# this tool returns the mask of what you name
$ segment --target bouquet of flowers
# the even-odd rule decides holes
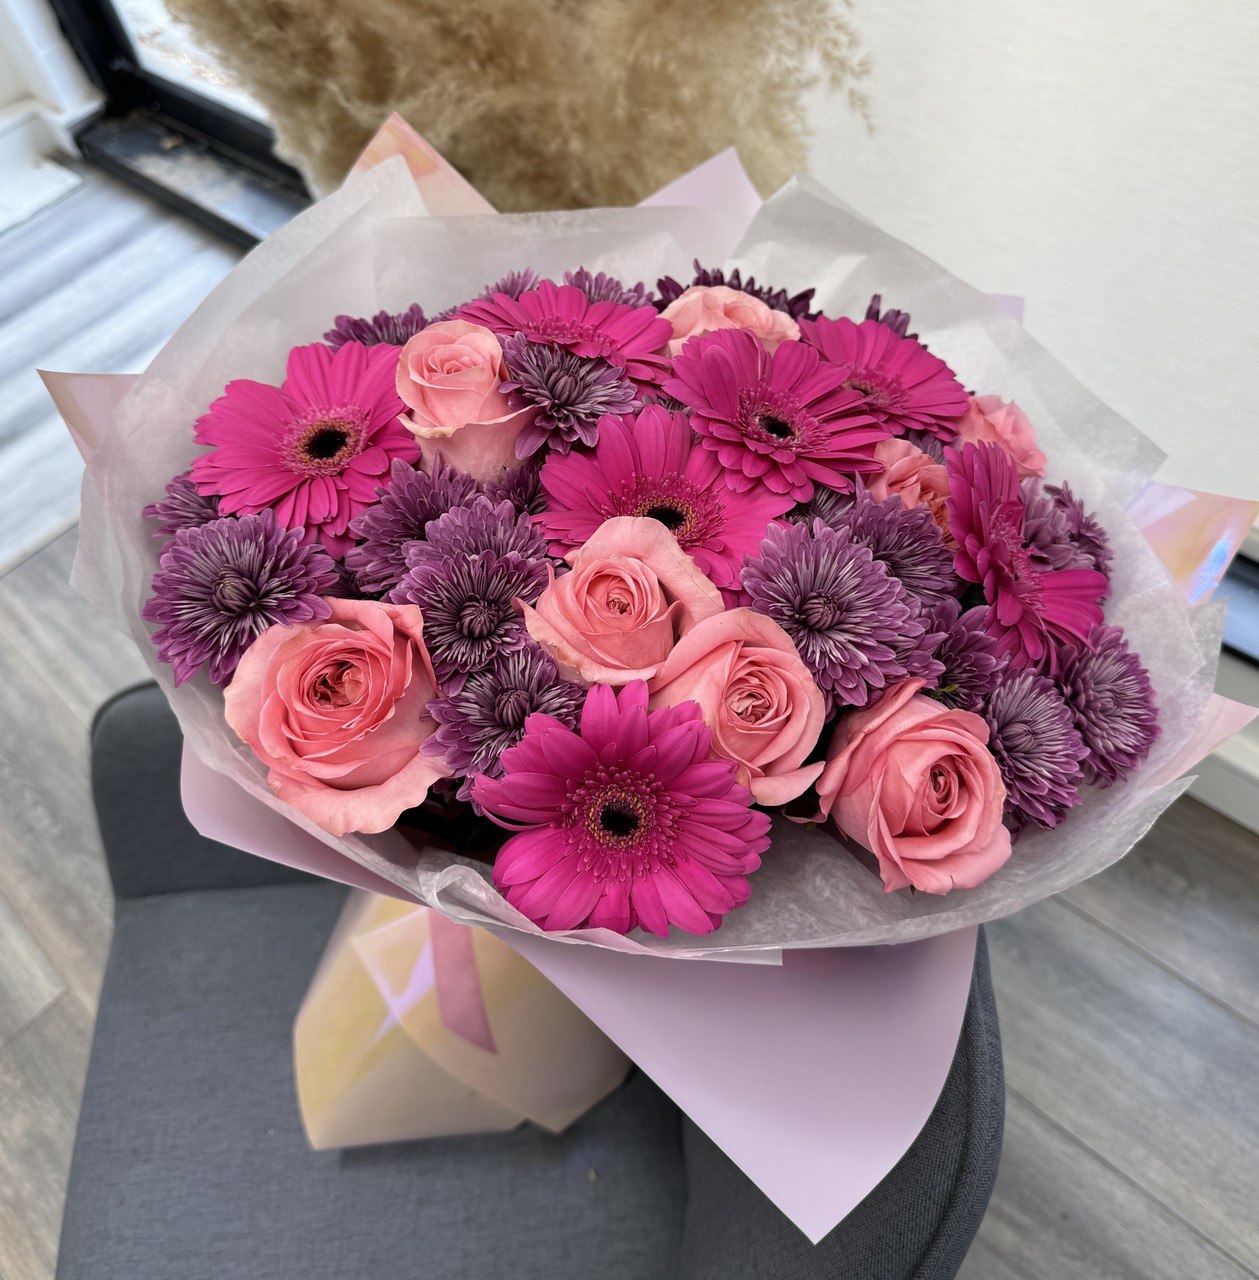
[[[314,838],[322,863],[435,905],[456,919],[626,950],[746,958],[796,947],[907,941],[995,918],[1068,886],[1120,857],[1185,784],[1178,777],[1209,748],[1221,610],[1193,608],[1133,519],[1159,452],[1080,387],[995,305],[799,178],[763,206],[744,182],[714,196],[711,173],[634,209],[552,214],[428,217],[414,177],[445,207],[487,208],[438,158],[419,176],[396,156],[366,170],[259,248],[204,304],[142,376],[118,388],[87,477],[78,583],[150,651],[194,756]]]
[[[771,851],[769,810],[817,823],[874,859],[885,890],[966,891],[998,871],[1026,827],[1055,828],[1081,800],[1083,787],[1122,783],[1147,756],[1159,732],[1151,680],[1122,630],[1104,620],[1113,552],[1103,525],[1048,464],[1027,414],[986,387],[975,395],[878,295],[856,319],[815,309],[812,286],[795,293],[696,262],[693,279],[629,282],[576,265],[553,281],[524,263],[474,297],[427,317],[428,299],[368,319],[341,314],[322,339],[286,351],[282,381],[232,380],[190,428],[202,450],[145,512],[165,541],[143,613],[177,685],[199,677],[224,688],[226,721],[263,763],[275,794],[334,836],[405,825],[491,851],[493,881],[512,906],[544,929],[709,933],[754,894],[757,870]]]
[[[974,928],[1068,887],[1119,859],[1185,786],[1184,773],[1253,714],[1213,694],[1223,609],[1200,604],[1254,515],[1254,507],[1151,483],[1162,455],[1045,354],[1003,310],[800,177],[763,204],[727,154],[634,209],[498,216],[414,133],[391,120],[345,186],[258,247],[137,378],[50,375],[50,386],[88,461],[75,584],[144,649],[184,729],[185,807],[206,835],[431,909],[436,987],[471,947],[450,922],[487,927],[535,966],[687,1110],[797,1223],[817,1240],[899,1160],[930,1112],[952,1060],[974,961]],[[470,982],[450,1002],[475,1049],[501,993]],[[599,1080],[567,1061],[540,1068],[606,1092],[618,1062],[594,1048]],[[898,1063],[897,1101],[870,1124],[866,1100]],[[739,1097],[728,1062],[777,1087]],[[304,1059],[322,1065],[323,1037],[306,1034]],[[495,1081],[516,1084],[514,1059],[496,1061]],[[660,965],[643,954],[732,963]],[[399,999],[416,985],[398,962]]]

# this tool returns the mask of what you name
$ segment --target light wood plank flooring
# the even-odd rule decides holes
[[[96,170],[83,170],[84,182],[72,194],[24,224],[0,236],[0,495],[0,566],[10,563],[76,518],[81,467],[78,456],[37,375],[36,368],[106,373],[140,371],[177,327],[239,258],[239,250]]]
[[[1259,1275],[1259,840],[1189,799],[1180,801],[1131,856],[1114,869],[989,931],[1005,1048],[1009,1103],[1005,1149],[996,1195],[962,1275],[968,1280],[1221,1280]],[[71,592],[66,582],[76,537],[71,529],[0,576],[0,1279],[47,1280],[52,1276],[65,1180],[112,907],[87,788],[87,735],[93,710],[112,692],[144,677],[138,653]],[[126,323],[105,307],[81,330],[82,349],[143,359],[178,320],[177,305],[133,298]],[[60,234],[41,241],[75,272],[93,259],[63,240],[105,234],[66,216]],[[163,213],[118,210],[139,198],[111,187],[115,244]],[[72,518],[65,457],[45,467]],[[151,319],[148,339],[121,332],[140,315]],[[0,348],[16,314],[0,271],[9,323],[0,323]],[[69,343],[61,363],[91,366]],[[183,278],[185,310],[196,302],[194,284]],[[179,232],[150,232],[170,250]],[[221,268],[232,252],[205,245]]]

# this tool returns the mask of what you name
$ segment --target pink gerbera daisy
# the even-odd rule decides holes
[[[844,370],[843,384],[869,397],[867,407],[896,437],[910,430],[926,431],[947,442],[957,435],[957,422],[969,407],[968,395],[949,367],[914,339],[901,336],[893,328],[873,318],[857,323],[845,317],[835,320],[821,317],[800,323],[802,337],[828,361]]]
[[[651,306],[632,306],[611,300],[592,302],[583,289],[542,279],[536,287],[513,298],[506,293],[475,299],[459,309],[456,317],[484,326],[499,335],[521,333],[532,342],[549,342],[565,347],[582,357],[598,357],[623,370],[638,385],[658,385],[668,369],[668,359],[661,353],[673,330],[669,321],[661,318]]]
[[[1025,536],[1026,507],[1020,494],[1017,466],[1007,453],[994,444],[967,444],[960,450],[948,450],[946,461],[950,495],[947,501],[949,528],[957,545],[953,567],[962,579],[981,585],[988,606],[984,628],[998,639],[997,656],[1007,656],[1013,666],[1057,666],[1057,647],[1085,645],[1092,628],[1103,620],[1101,601],[1108,591],[1107,577],[1092,569],[1037,570],[1032,560]]]
[[[769,817],[751,806],[752,795],[736,782],[733,762],[709,758],[710,734],[694,701],[649,712],[646,684],[632,681],[618,692],[598,684],[586,696],[577,732],[545,713],[528,717],[522,742],[501,754],[502,779],[479,776],[473,784],[473,798],[496,822],[520,832],[505,842],[496,859],[492,878],[511,904],[544,929],[607,928],[623,934],[638,926],[664,937],[672,924],[694,935],[712,933],[726,913],[748,901],[748,877],[769,845]]]
[[[814,349],[798,341],[786,340],[771,354],[750,331],[730,329],[693,337],[674,359],[674,376],[663,383],[663,391],[693,411],[692,424],[725,470],[728,486],[741,493],[764,487],[802,503],[812,496],[815,484],[851,493],[854,475],[879,471],[873,449],[888,433],[868,411],[864,396],[843,386],[843,372],[824,363]]]
[[[414,463],[420,454],[415,439],[397,419],[404,408],[394,389],[399,348],[384,344],[369,346],[350,341],[334,352],[322,343],[295,349],[289,354],[285,380],[279,387],[249,380],[234,380],[196,423],[196,439],[212,450],[193,461],[192,478],[200,493],[218,495],[220,514],[252,514],[271,508],[283,527],[303,530],[305,543],[319,541],[335,558],[344,555],[356,542],[348,530],[351,519],[373,503],[395,457]]]
[[[550,552],[558,557],[585,543],[605,520],[618,516],[650,517],[662,523],[714,584],[730,595],[726,603],[734,603],[744,556],[756,553],[771,521],[785,514],[792,504],[791,498],[760,486],[736,495],[727,485],[716,454],[701,447],[685,415],[650,405],[635,415],[600,418],[598,442],[591,454],[552,454],[542,468],[541,481],[548,503],[538,521],[550,539]]]

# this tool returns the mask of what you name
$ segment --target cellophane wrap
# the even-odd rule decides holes
[[[561,1132],[623,1082],[631,1063],[561,992],[509,946],[484,929],[467,929],[422,905],[359,891],[351,894],[304,999],[294,1027],[295,1080],[302,1119],[311,1145],[321,1149],[509,1130],[527,1120],[552,1132]]]
[[[140,513],[197,454],[192,424],[233,378],[280,382],[288,349],[317,340],[336,314],[401,310],[418,299],[431,314],[475,295],[489,281],[524,264],[552,276],[580,265],[631,280],[687,275],[692,258],[733,266],[792,291],[816,285],[815,305],[832,314],[860,314],[874,291],[913,315],[915,327],[968,387],[1017,401],[1035,426],[1051,480],[1067,479],[1105,526],[1116,553],[1107,621],[1120,625],[1151,673],[1163,731],[1147,763],[1124,785],[1091,790],[1059,829],[1026,832],[1007,864],[978,888],[945,895],[884,893],[878,877],[822,832],[775,817],[772,845],[751,882],[751,900],[706,938],[624,936],[593,928],[548,936],[625,951],[766,962],[782,949],[905,942],[1005,916],[1097,873],[1122,857],[1187,785],[1185,750],[1208,722],[1223,619],[1222,606],[1190,607],[1127,511],[1163,458],[1155,445],[1091,394],[991,300],[863,219],[814,181],[799,176],[763,205],[750,221],[694,208],[656,208],[430,218],[402,159],[394,158],[351,180],[253,251],[186,322],[121,401],[111,431],[89,462],[75,580],[80,589],[135,639],[178,716],[187,742],[205,763],[345,857],[462,923],[540,932],[493,889],[487,865],[412,842],[396,831],[369,837],[327,835],[270,793],[263,768],[225,725],[222,692],[200,679],[175,689],[169,668],[158,662],[140,613],[161,546]]]

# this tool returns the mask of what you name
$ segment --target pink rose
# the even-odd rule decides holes
[[[996,443],[1017,463],[1019,480],[1033,476],[1043,476],[1047,460],[1037,445],[1035,431],[1025,413],[1013,402],[1005,403],[996,395],[970,397],[970,407],[957,424],[961,443]]]
[[[774,621],[745,607],[705,618],[678,641],[652,683],[651,707],[672,706],[687,700],[696,701],[711,732],[713,753],[738,765],[737,779],[763,805],[782,805],[799,796],[822,773],[822,760],[806,766],[803,762],[816,745],[825,720],[825,701],[787,634]]]
[[[948,475],[945,467],[904,439],[888,438],[879,442],[875,449],[874,457],[884,469],[868,481],[869,492],[878,502],[894,495],[899,496],[907,509],[926,504],[935,522],[948,534],[948,523],[946,505],[949,494]]]
[[[554,656],[566,677],[617,686],[654,677],[678,640],[701,620],[723,610],[720,593],[662,524],[651,518],[615,517],[604,522],[584,545],[566,554],[571,572],[553,579],[534,607],[521,604],[529,634]]]
[[[225,694],[227,723],[269,768],[268,781],[277,794],[330,834],[376,833],[389,828],[403,811],[422,802],[433,782],[448,774],[443,759],[422,753],[421,748],[437,727],[426,708],[438,692],[432,666],[422,639],[422,617],[418,606],[330,598],[331,616],[323,622],[269,627],[246,651]]]
[[[677,356],[688,338],[711,331],[725,329],[747,329],[754,333],[769,351],[774,351],[783,341],[800,339],[798,324],[786,313],[774,310],[754,295],[724,286],[693,286],[688,288],[661,312],[661,316],[672,323],[674,334],[665,347],[669,357]]]
[[[910,680],[890,688],[875,706],[843,716],[837,724],[818,786],[822,818],[829,816],[843,834],[875,853],[886,892],[912,885],[923,891],[943,894],[955,888],[973,888],[995,872],[1011,856],[1010,834],[1000,821],[1006,793],[997,764],[987,748],[988,726],[979,714],[947,708],[920,693],[922,680]]]
[[[512,411],[506,393],[500,388],[505,376],[501,344],[489,329],[459,320],[431,324],[408,341],[400,353],[396,377],[397,393],[411,411],[399,420],[417,437],[426,468],[431,471],[433,459],[439,452],[449,464],[483,481],[493,480],[521,465],[515,450],[517,436],[537,412],[530,408]]]

